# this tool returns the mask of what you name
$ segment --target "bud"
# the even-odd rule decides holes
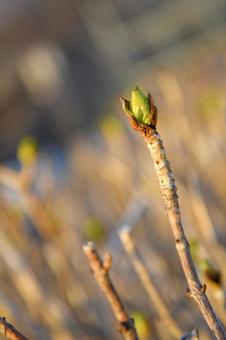
[[[135,322],[135,326],[139,335],[139,337],[141,340],[145,340],[150,339],[151,331],[151,329],[149,321],[145,314],[142,313],[138,311],[133,311],[130,315],[134,321]]]
[[[132,92],[131,95],[131,101],[125,100],[127,99],[122,98],[123,110],[128,114],[135,118],[138,122],[144,125],[148,126],[152,125],[154,111],[151,104],[149,94],[148,96],[144,95],[138,85]]]
[[[105,238],[105,230],[103,225],[101,221],[97,218],[93,217],[89,217],[84,221],[83,230],[86,237],[91,240],[96,242],[101,241]]]
[[[26,136],[28,137],[24,137],[19,143],[17,150],[17,157],[21,164],[26,165],[30,165],[35,162],[36,158],[37,158],[38,148],[38,144],[36,138],[35,138],[32,136]]]
[[[151,113],[149,100],[147,96],[145,96],[138,86],[137,86],[135,90],[132,91],[131,98],[130,106],[133,113],[135,117],[138,121],[144,123],[142,124],[149,125],[150,123]]]

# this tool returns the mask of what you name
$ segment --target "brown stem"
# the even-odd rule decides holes
[[[140,133],[144,138],[153,160],[155,169],[159,182],[161,191],[174,237],[178,254],[188,285],[188,294],[198,305],[204,317],[206,322],[216,339],[222,340],[226,338],[224,329],[220,321],[217,317],[209,300],[206,294],[206,285],[202,285],[197,272],[193,261],[191,255],[189,244],[185,234],[181,219],[181,215],[174,176],[171,170],[162,141],[155,127],[144,126],[131,116],[127,115],[132,127]]]
[[[109,275],[109,271],[111,266],[111,257],[109,254],[105,255],[104,260],[102,261],[93,243],[91,241],[83,247],[85,255],[87,256],[91,269],[95,279],[102,290],[112,309],[116,319],[118,323],[118,330],[126,340],[139,340],[136,330],[133,319],[131,319],[124,307],[116,290],[112,283]]]
[[[28,338],[27,338],[23,335],[11,324],[7,322],[5,317],[0,317],[0,333],[7,338],[11,340],[28,340]]]
[[[152,303],[153,303],[160,317],[166,326],[166,330],[170,330],[169,331],[174,338],[179,339],[182,333],[182,332],[179,328],[174,320],[173,320],[167,307],[161,296],[157,290],[150,277],[148,270],[143,261],[140,255],[137,250],[135,242],[131,234],[130,228],[127,224],[119,231],[119,236],[133,266],[133,267],[137,274]]]

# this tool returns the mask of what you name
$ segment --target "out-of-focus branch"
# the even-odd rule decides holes
[[[7,338],[11,340],[28,340],[28,338],[27,338],[18,331],[12,324],[8,323],[5,317],[0,317],[0,333]]]
[[[95,279],[102,290],[112,309],[116,319],[118,323],[118,330],[126,340],[138,340],[138,337],[134,322],[130,317],[122,303],[120,298],[115,288],[112,283],[109,275],[109,271],[111,267],[112,261],[110,253],[105,255],[103,261],[100,257],[96,249],[94,244],[92,242],[88,242],[83,248],[84,252],[87,257],[92,272]]]
[[[23,203],[23,205],[27,214],[35,224],[39,227],[39,231],[46,233],[46,230],[52,230],[54,226],[46,211],[45,207],[42,201],[37,197],[33,193],[31,189],[32,182],[34,178],[34,170],[32,166],[23,166],[20,171],[16,171],[11,169],[4,166],[0,166],[0,184],[5,185],[19,193]]]
[[[126,251],[134,269],[150,299],[158,313],[160,317],[165,324],[167,328],[166,329],[171,333],[173,337],[179,339],[182,333],[182,332],[179,328],[176,323],[172,318],[168,309],[165,303],[161,297],[151,279],[147,269],[140,255],[137,250],[134,239],[132,238],[130,226],[126,225],[120,229],[119,234],[122,243],[125,250]]]

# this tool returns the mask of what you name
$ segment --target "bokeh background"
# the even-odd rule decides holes
[[[173,318],[184,333],[198,327],[201,339],[212,339],[196,306],[185,295],[186,285],[174,246],[150,157],[142,141],[129,127],[121,112],[119,96],[129,97],[130,90],[138,84],[146,91],[151,91],[159,111],[158,129],[164,141],[177,181],[184,222],[195,260],[203,280],[208,284],[208,293],[224,324],[226,320],[224,294],[225,287],[226,235],[225,227],[226,207],[226,165],[225,161],[226,85],[226,3],[222,0],[149,0],[131,1],[105,0],[45,0],[0,0],[0,234],[0,315],[5,316],[31,339],[119,339],[111,311],[90,273],[87,261],[81,247],[89,239],[96,242],[100,253],[111,252],[113,259],[112,278],[125,305],[137,320],[141,339],[172,339],[156,311],[156,306],[149,300],[124,251],[117,234],[120,227],[125,224],[131,225],[138,249],[149,270],[150,277],[166,303]]]

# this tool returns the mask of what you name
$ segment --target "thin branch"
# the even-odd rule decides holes
[[[225,331],[214,310],[206,294],[206,286],[201,283],[192,258],[188,241],[186,237],[182,223],[177,191],[174,176],[170,167],[170,164],[167,158],[165,149],[162,141],[156,129],[157,114],[157,110],[150,95],[148,97],[150,105],[150,112],[154,112],[154,117],[150,125],[144,125],[136,120],[127,109],[129,106],[129,102],[122,98],[123,107],[131,124],[132,127],[141,134],[144,139],[151,154],[154,163],[154,167],[159,181],[160,188],[165,206],[167,211],[169,222],[171,226],[175,241],[177,250],[180,260],[188,285],[187,293],[198,305],[210,329],[216,338],[221,340],[226,339]]]
[[[22,200],[23,207],[24,207],[27,214],[29,216],[36,226],[38,226],[40,232],[45,232],[48,230],[52,230],[54,227],[53,223],[47,213],[44,205],[42,201],[32,192],[31,187],[34,178],[33,167],[27,166],[22,167],[20,171],[16,171],[6,167],[7,166],[0,166],[0,184],[5,185],[19,193]]]
[[[123,226],[119,232],[119,236],[133,266],[142,284],[159,315],[159,316],[165,324],[167,330],[171,333],[173,337],[179,339],[182,333],[182,332],[179,328],[176,323],[171,316],[169,311],[165,303],[162,298],[158,292],[149,275],[148,270],[136,248],[135,242],[131,235],[130,226],[126,225],[127,226]]]
[[[84,252],[88,259],[91,270],[95,279],[102,290],[112,309],[116,319],[118,323],[118,330],[126,340],[138,340],[138,336],[136,330],[133,319],[131,319],[129,315],[125,309],[117,292],[111,281],[109,274],[109,271],[111,267],[112,261],[110,254],[106,254],[103,260],[100,257],[96,249],[94,244],[92,242],[88,242],[83,248]]]
[[[7,338],[11,340],[28,340],[28,338],[27,338],[18,331],[12,324],[8,323],[5,317],[0,317],[0,333]]]
[[[222,272],[224,281],[226,278],[226,270],[225,265],[226,259],[226,255],[224,247],[217,241],[216,237],[216,233],[209,213],[203,196],[200,189],[197,180],[195,186],[189,193],[191,200],[191,205],[193,209],[195,216],[197,220],[198,233],[202,239],[202,243],[204,244],[205,249],[210,256]]]
[[[14,170],[7,168],[9,167],[3,166],[1,164],[0,169],[0,183],[5,185],[13,189],[14,189],[18,190],[19,186],[20,178],[20,173]]]

